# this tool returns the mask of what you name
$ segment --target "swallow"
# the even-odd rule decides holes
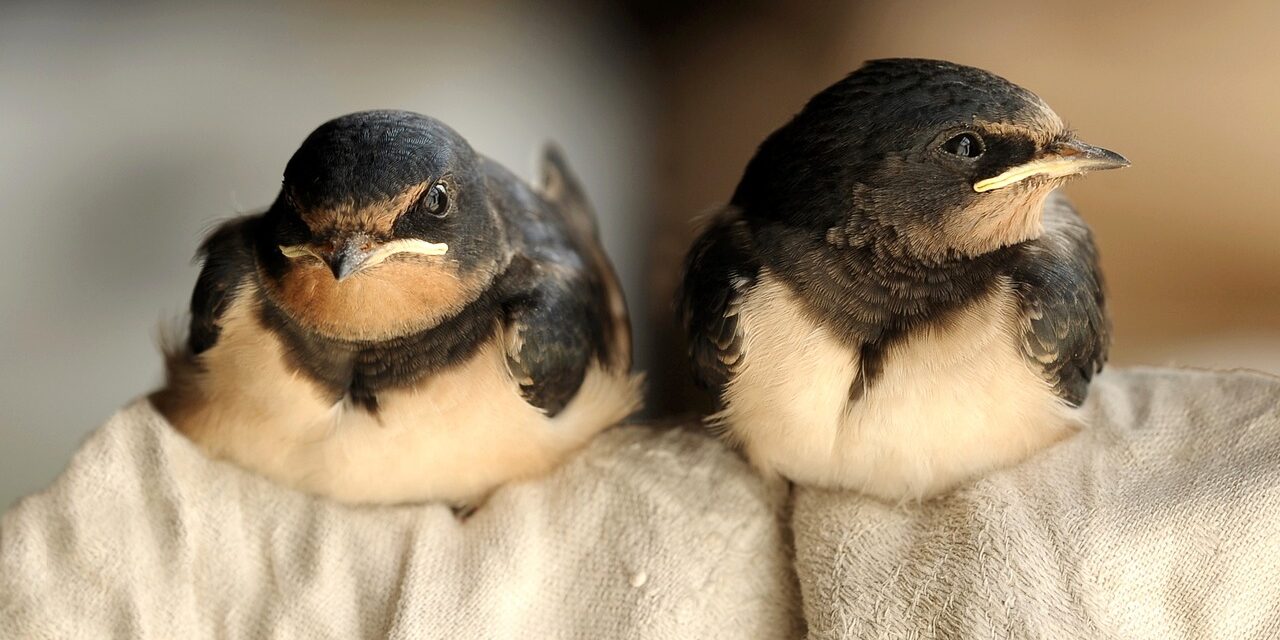
[[[716,395],[719,411],[710,417],[760,471],[802,484],[854,490],[892,503],[939,495],[989,470],[1010,466],[1081,428],[1088,385],[1106,361],[1110,332],[1098,259],[1090,229],[1056,188],[1075,175],[1129,165],[1122,155],[1081,142],[1047,104],[1033,93],[983,70],[940,61],[889,58],[868,63],[811,99],[793,119],[766,138],[748,164],[728,205],[714,215],[690,250],[677,303],[696,380]]]
[[[598,432],[631,414],[639,406],[640,378],[631,374],[631,336],[625,301],[611,265],[603,252],[593,211],[562,156],[553,146],[543,155],[541,188],[535,188],[475,150],[457,132],[435,119],[404,111],[367,111],[330,120],[308,136],[286,165],[279,195],[265,212],[229,220],[204,239],[185,343],[167,350],[167,382],[150,400],[174,426],[208,453],[287,485],[347,503],[441,502],[472,506],[501,484],[546,472]]]

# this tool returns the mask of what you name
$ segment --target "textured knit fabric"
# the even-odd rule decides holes
[[[1103,376],[1091,392],[1091,428],[1016,467],[925,504],[890,506],[849,493],[795,488],[790,535],[778,523],[788,507],[734,455],[701,434],[630,427],[609,430],[566,466],[547,478],[504,488],[463,525],[445,507],[346,508],[280,488],[225,464],[209,462],[142,402],[128,408],[91,437],[51,489],[23,500],[0,521],[0,638],[785,638],[801,636],[800,611],[813,638],[1280,638],[1280,379],[1249,373],[1141,370]],[[787,548],[794,535],[794,574]]]
[[[794,635],[799,600],[781,536],[786,524],[777,517],[784,492],[767,489],[741,460],[704,434],[619,427],[600,435],[584,453],[547,478],[503,488],[463,524],[443,505],[351,509],[279,487],[226,464],[211,462],[142,401],[113,418],[84,444],[67,470],[48,491],[23,499],[0,520],[0,638],[450,638],[563,638],[567,639],[776,638]]]
[[[948,497],[920,505],[893,507],[840,492],[798,489],[793,516],[798,571],[811,638],[1008,638],[1225,639],[1280,638],[1280,379],[1252,373],[1140,370],[1103,376],[1091,392],[1092,427],[1017,467],[988,477]]]

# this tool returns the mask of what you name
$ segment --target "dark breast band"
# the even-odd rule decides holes
[[[281,338],[285,347],[284,361],[317,383],[336,402],[347,396],[355,404],[373,413],[378,409],[378,392],[408,388],[433,374],[466,361],[496,334],[501,316],[499,303],[487,292],[457,313],[434,327],[418,333],[377,342],[339,340],[319,335],[300,326],[269,300],[262,295],[260,321]]]

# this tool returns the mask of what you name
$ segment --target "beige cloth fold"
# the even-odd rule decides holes
[[[793,517],[799,574],[810,638],[1008,638],[1227,639],[1280,638],[1280,379],[1259,374],[1161,370],[1137,370],[1103,376],[1091,391],[1092,428],[1015,468],[995,474],[943,499],[911,507],[892,507],[847,494],[807,489],[797,491]]]
[[[0,520],[0,638],[567,638],[777,638],[793,634],[798,601],[777,515],[782,492],[768,490],[738,458],[705,435],[631,427],[614,428],[598,437],[585,452],[546,479],[503,488],[463,525],[440,505],[385,508],[348,508],[278,487],[229,465],[208,461],[143,401],[124,410],[90,437],[52,488],[21,501]]]
[[[445,507],[346,508],[283,489],[234,468],[206,460],[143,402],[127,408],[90,438],[54,486],[19,503],[0,520],[0,638],[782,638],[799,636],[801,606],[812,638],[1280,638],[1280,379],[1257,374],[1138,370],[1102,376],[1091,395],[1092,428],[1020,465],[929,504],[892,507],[848,493],[796,488],[791,508],[795,551],[794,575],[779,514],[786,512],[779,492],[765,487],[736,456],[702,434],[631,427],[612,429],[550,478],[503,488],[467,524],[459,525]]]

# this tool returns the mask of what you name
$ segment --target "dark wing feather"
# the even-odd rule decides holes
[[[748,229],[732,210],[721,213],[696,241],[687,258],[683,283],[677,296],[679,313],[687,335],[694,376],[699,385],[718,394],[732,378],[739,363],[744,356],[743,338],[739,324],[739,314],[743,296],[755,283],[760,266],[750,251],[751,242]]]
[[[594,212],[576,175],[570,170],[562,152],[557,145],[548,143],[544,148],[542,162],[540,167],[543,197],[558,208],[567,222],[585,236],[598,240],[599,234],[598,227]]]
[[[587,271],[587,281],[598,295],[598,304],[603,305],[602,321],[606,330],[606,352],[601,358],[603,363],[617,369],[630,370],[632,354],[630,318],[620,282],[604,250],[595,214],[580,181],[569,167],[563,153],[557,145],[550,143],[544,147],[541,167],[542,197],[561,220],[565,223],[572,238],[570,242],[582,263],[579,267]]]
[[[1041,238],[1026,245],[1025,253],[1012,274],[1021,296],[1024,322],[1023,346],[1026,358],[1041,369],[1060,397],[1074,407],[1083,403],[1092,377],[1103,369],[1110,341],[1110,328],[1106,313],[1102,278],[1091,231],[1064,197],[1055,191],[1045,205],[1045,232]]]
[[[593,359],[603,360],[608,348],[605,343],[605,311],[598,286],[593,286],[579,274],[555,269],[539,273],[538,282],[507,303],[505,333],[508,365],[526,401],[553,416],[557,415],[576,394]]]
[[[221,330],[221,317],[256,269],[253,251],[253,229],[262,216],[248,216],[231,220],[221,225],[204,240],[197,254],[202,266],[191,300],[189,330],[185,346],[163,344],[166,358],[166,385],[149,396],[153,405],[173,423],[180,426],[185,407],[199,397],[198,382],[201,369],[198,357],[217,343]]]
[[[253,254],[252,229],[262,220],[262,215],[237,218],[223,224],[205,239],[197,254],[203,265],[190,302],[190,323],[187,343],[190,355],[198,355],[215,345],[220,332],[219,321],[222,314],[233,299],[235,293],[245,279],[256,270]]]

